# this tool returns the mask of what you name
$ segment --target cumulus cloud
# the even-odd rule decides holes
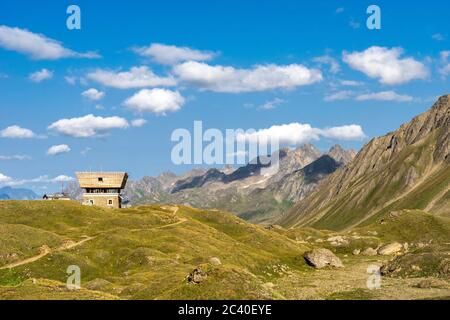
[[[55,122],[48,127],[48,129],[53,130],[59,133],[69,136],[80,138],[92,137],[105,134],[112,129],[124,129],[130,126],[126,120],[118,116],[108,117],[101,117],[90,114],[82,117],[67,119],[62,119]]]
[[[184,105],[185,101],[184,97],[177,91],[173,91],[165,89],[155,88],[157,89],[143,89],[138,92],[124,101],[123,105],[131,109],[140,113],[149,112],[157,114],[164,114],[168,112],[172,112],[177,111]]]
[[[93,101],[97,101],[102,99],[105,95],[105,93],[94,88],[91,88],[83,92],[82,93],[81,95],[86,98]]]
[[[47,155],[52,155],[52,156],[61,154],[70,152],[71,150],[71,149],[68,145],[64,144],[60,144],[62,145],[55,145],[51,147],[47,150]]]
[[[98,69],[87,74],[87,78],[106,86],[121,89],[141,88],[145,87],[166,86],[172,86],[176,85],[176,80],[172,77],[160,77],[147,67],[145,65],[140,67],[133,67],[128,71],[116,72],[108,70]]]
[[[31,32],[25,29],[16,28],[12,28],[4,25],[0,25],[0,47],[9,50],[18,52],[26,55],[36,60],[56,60],[62,58],[99,58],[98,54],[92,52],[84,53],[80,53],[64,47],[60,42],[47,37],[44,35]]]
[[[323,78],[321,72],[316,69],[309,69],[303,65],[293,64],[284,66],[280,66],[272,64],[266,65],[259,65],[249,69],[238,69],[228,66],[213,66],[200,62],[190,61],[181,64],[174,67],[173,71],[181,80],[199,87],[202,89],[218,92],[234,93],[247,92],[256,92],[282,88],[288,89],[320,82]]]
[[[52,179],[51,178],[51,182],[55,183],[68,182],[76,180],[72,177],[65,175],[60,175],[56,177]]]
[[[15,179],[7,176],[1,173],[0,174],[0,185],[13,186],[20,186],[28,184],[37,184],[56,183],[67,182],[76,180],[74,178],[66,175],[61,175],[54,178],[51,178],[47,175],[40,176],[36,178],[28,179]]]
[[[13,180],[12,178],[1,173],[0,174],[0,184],[5,184],[9,183]]]
[[[35,133],[32,131],[28,129],[20,127],[21,126],[13,125],[15,126],[10,126],[0,131],[0,137],[3,138],[15,138],[24,139],[33,138],[37,137]]]
[[[329,65],[330,69],[330,72],[334,74],[339,73],[341,69],[339,64],[338,61],[329,55],[325,55],[317,57],[316,57],[312,60],[315,62],[322,64]]]
[[[362,101],[374,100],[383,101],[407,102],[413,101],[414,97],[407,95],[402,95],[397,93],[393,91],[381,91],[383,92],[372,93],[362,94],[357,96],[355,100]]]
[[[30,74],[29,77],[30,81],[37,83],[47,80],[51,79],[53,76],[53,72],[45,68]]]
[[[147,122],[147,120],[140,118],[142,119],[135,119],[131,121],[131,125],[134,127],[140,127],[144,126]]]
[[[428,70],[424,64],[410,57],[406,58],[401,58],[404,51],[402,48],[393,48],[391,49],[383,47],[373,46],[361,52],[343,53],[343,60],[352,68],[361,72],[362,72],[371,78],[378,79],[380,83],[390,85],[396,85],[406,83],[413,80],[422,79],[426,79],[428,75]]]
[[[145,57],[149,57],[159,63],[167,65],[173,65],[181,62],[190,61],[207,61],[213,59],[216,54],[211,52],[205,51],[201,51],[193,49],[186,47],[179,47],[171,45],[167,45],[158,43],[154,43],[149,46],[145,47],[134,48],[133,50],[140,55]]]
[[[0,161],[5,161],[16,160],[20,161],[27,160],[31,160],[31,157],[26,155],[12,155],[10,156],[0,155]]]
[[[312,127],[310,124],[290,123],[291,124],[280,125],[276,125],[266,129],[262,129],[251,133],[242,133],[237,135],[236,139],[239,141],[244,141],[250,143],[257,143],[261,141],[269,141],[272,139],[278,140],[281,145],[299,145],[310,142],[314,140],[318,140],[322,137],[339,140],[360,140],[366,137],[360,125],[349,125],[337,127],[333,127],[321,129]]]

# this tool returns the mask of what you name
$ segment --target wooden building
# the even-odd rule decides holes
[[[128,177],[127,173],[123,172],[77,172],[76,174],[80,187],[85,190],[82,201],[83,205],[97,206],[111,208],[121,208],[122,202],[121,192],[125,187]]]

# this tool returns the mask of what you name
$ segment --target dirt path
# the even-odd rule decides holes
[[[429,212],[439,200],[441,200],[450,190],[450,185],[449,185],[430,202],[424,210],[425,211]]]
[[[0,268],[0,270],[7,269],[11,269],[37,261],[50,254],[50,253],[66,251],[82,245],[86,242],[90,241],[96,238],[97,237],[86,237],[86,238],[80,241],[76,242],[69,242],[57,248],[53,249],[50,248],[46,246],[41,247],[41,252],[39,255],[35,256],[19,261],[9,264]]]
[[[295,272],[288,276],[280,279],[275,284],[275,290],[288,299],[325,299],[333,297],[340,299],[353,299],[357,298],[370,299],[405,300],[421,298],[431,298],[448,296],[450,291],[450,283],[447,282],[439,288],[431,288],[423,289],[415,287],[424,278],[397,278],[381,277],[381,285],[379,289],[369,290],[366,283],[371,275],[368,271],[368,266],[380,266],[383,261],[376,259],[355,258],[356,260],[344,259],[345,268],[339,269],[317,270],[306,274]]]

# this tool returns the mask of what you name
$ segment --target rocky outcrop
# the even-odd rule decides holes
[[[403,245],[399,243],[395,242],[395,243],[388,244],[383,246],[378,249],[378,254],[381,255],[393,255],[398,253],[402,251],[403,249]]]
[[[317,269],[321,269],[326,267],[343,268],[343,262],[328,249],[321,248],[319,249],[315,249],[304,254],[304,258],[307,263]]]

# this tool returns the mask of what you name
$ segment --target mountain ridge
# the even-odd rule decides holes
[[[442,214],[448,214],[448,188],[450,176],[449,162],[450,142],[450,96],[446,95],[442,97],[434,104],[432,108],[402,125],[397,130],[372,140],[364,146],[351,163],[329,176],[314,193],[298,203],[283,217],[278,221],[281,225],[289,227],[298,226],[309,226],[339,230],[357,225],[390,208],[401,209],[426,209]],[[409,194],[419,189],[422,194],[422,203],[410,208],[417,199],[403,198]],[[429,200],[424,197],[425,192],[429,193]],[[428,206],[433,202],[436,210]],[[433,199],[439,196],[443,199]]]

